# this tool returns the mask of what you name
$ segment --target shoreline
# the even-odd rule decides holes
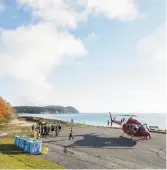
[[[108,127],[108,119],[110,122],[110,118],[108,114],[103,113],[98,114],[96,113],[92,114],[94,113],[77,114],[77,115],[72,113],[66,114],[57,113],[51,114],[52,113],[44,114],[39,114],[33,113],[35,114],[25,113],[20,113],[19,116],[28,116],[35,117],[39,118],[40,117],[44,119],[48,119],[48,118],[52,120],[57,119],[55,120],[60,120],[64,121],[71,122],[71,119],[73,119],[75,123],[83,124],[96,127],[99,126],[103,127]],[[151,117],[149,115],[145,114],[140,114],[139,116],[138,114],[136,119],[142,123],[143,124],[147,123],[149,129],[155,130],[159,130],[163,131],[167,130],[166,125],[166,115],[164,114],[160,115],[156,114]],[[112,113],[112,116],[117,118],[116,119],[120,121],[123,118],[128,119],[127,115]],[[114,123],[113,123],[112,127],[118,127],[120,126]],[[125,116],[127,117],[124,117]]]
[[[68,127],[66,126],[80,127],[84,128],[89,127],[99,128],[97,127],[108,129],[108,128],[115,129],[121,129],[121,127],[117,127],[105,126],[97,126],[84,124],[78,123],[74,123],[74,122],[72,123],[68,121],[64,121],[55,119],[48,119],[40,117],[28,116],[20,116],[21,118],[27,122],[31,122],[33,125],[33,122],[38,123],[40,121],[42,121],[48,124],[54,124],[59,123],[63,126]],[[165,130],[150,130],[150,132],[155,133],[167,134],[167,131]]]
[[[40,122],[44,122],[48,124],[54,124],[59,123],[63,126],[65,127],[69,126],[78,127],[104,127],[102,126],[96,126],[84,124],[78,123],[74,123],[74,122],[72,123],[68,121],[64,121],[56,119],[49,119],[48,117],[48,119],[40,117],[26,116],[21,116],[23,120],[24,119],[26,122],[30,122],[34,123],[32,122],[36,123]]]

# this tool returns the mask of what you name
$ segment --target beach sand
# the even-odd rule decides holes
[[[123,132],[119,129],[106,128],[98,127],[92,127],[84,128],[74,127],[74,140],[69,140],[68,137],[70,129],[68,128],[63,129],[59,137],[54,137],[50,136],[42,138],[43,146],[47,146],[49,150],[47,155],[40,155],[44,158],[54,162],[68,169],[119,169],[119,168],[123,169],[125,168],[130,169],[134,169],[138,168],[141,169],[145,168],[150,169],[166,169],[166,134],[151,133],[152,139],[145,140],[141,140],[135,141],[139,138],[134,138],[134,141],[126,138],[118,138]]]

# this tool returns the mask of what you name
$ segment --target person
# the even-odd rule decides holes
[[[58,126],[56,124],[55,129],[56,136],[58,136]]]
[[[34,139],[36,140],[40,138],[40,134],[38,129],[36,128],[34,131]]]
[[[109,125],[109,119],[108,121],[108,127]]]
[[[54,135],[54,127],[55,126],[51,125],[51,130],[53,137]]]
[[[47,130],[47,135],[49,135],[50,131],[50,125],[48,123]]]
[[[45,123],[44,128],[44,135],[47,135],[47,128]]]
[[[43,125],[39,125],[41,126],[41,135],[44,135],[44,129]]]
[[[35,127],[33,123],[32,128],[32,130],[33,132]]]
[[[61,125],[59,123],[58,129],[59,127],[59,134],[61,130]]]
[[[71,128],[69,136],[69,141],[72,137],[73,140],[74,138],[72,134],[73,132],[72,128]]]

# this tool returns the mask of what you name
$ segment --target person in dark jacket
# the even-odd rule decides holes
[[[59,134],[61,130],[61,125],[59,123],[58,129],[59,127]]]
[[[73,131],[72,128],[71,128],[69,136],[69,141],[71,138],[74,139],[73,134],[72,135]]]
[[[52,134],[54,137],[54,126],[52,124],[51,129]]]
[[[58,126],[56,124],[55,129],[56,136],[58,136]]]
[[[32,130],[33,132],[35,127],[33,123],[32,128]]]
[[[41,127],[41,135],[44,135],[44,128],[42,124]]]
[[[49,135],[50,131],[50,125],[48,125],[47,128],[47,135]]]

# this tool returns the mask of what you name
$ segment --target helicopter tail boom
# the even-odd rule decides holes
[[[116,121],[115,118],[113,120],[111,113],[109,111],[111,123],[111,127],[113,123],[115,123],[121,126],[122,124],[122,122],[120,121]]]

